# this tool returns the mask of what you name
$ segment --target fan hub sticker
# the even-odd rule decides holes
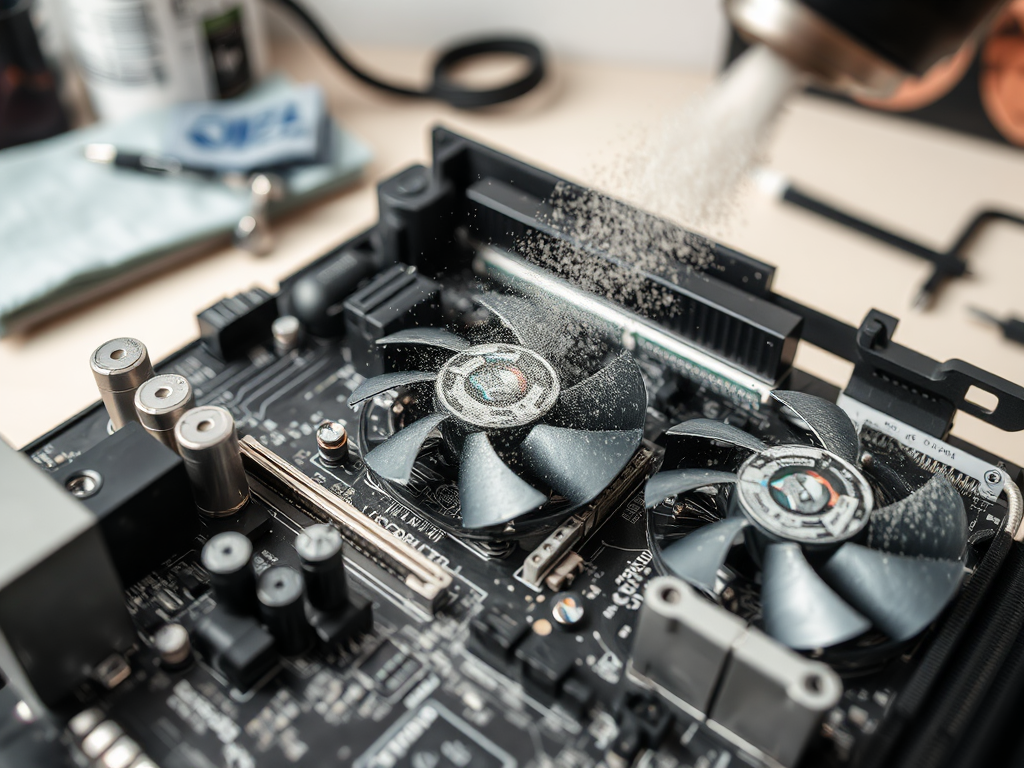
[[[867,524],[873,504],[872,492],[865,479],[855,467],[841,458],[822,449],[811,446],[785,445],[773,447],[750,457],[739,470],[737,493],[740,503],[750,519],[766,533],[774,537],[806,544],[827,544],[845,541],[859,534]]]
[[[451,358],[440,371],[436,383],[437,396],[442,406],[458,418],[477,427],[492,429],[524,426],[538,420],[550,410],[557,400],[560,390],[557,376],[551,365],[537,353],[524,347],[502,343],[491,343],[470,347]]]

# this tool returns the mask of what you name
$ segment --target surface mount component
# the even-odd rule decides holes
[[[744,539],[761,568],[761,595],[766,633],[792,648],[806,650],[825,648],[858,637],[872,627],[901,642],[917,635],[934,620],[957,593],[964,574],[963,556],[969,534],[963,501],[946,478],[939,473],[906,498],[883,507],[875,506],[871,489],[857,465],[860,450],[856,429],[844,411],[832,403],[806,393],[775,391],[772,395],[804,425],[822,447],[794,444],[769,446],[738,428],[706,419],[689,420],[670,429],[666,437],[678,445],[676,455],[686,458],[685,442],[724,444],[748,456],[735,473],[701,466],[664,469],[650,479],[645,494],[649,510],[671,497],[709,487],[731,489],[728,516],[663,547],[660,557],[667,570],[707,593],[714,594],[719,571],[737,540]]]
[[[638,622],[631,669],[676,706],[756,748],[788,767],[796,764],[821,723],[823,715],[838,702],[844,690],[840,678],[827,664],[805,658],[783,647],[722,608],[705,600],[681,579],[664,575],[649,582]]]
[[[102,400],[115,430],[132,421],[139,421],[135,406],[135,394],[138,387],[154,374],[145,344],[133,338],[123,337],[111,340],[101,345],[91,354],[90,365]]]
[[[349,545],[346,554],[349,559],[420,609],[430,614],[445,602],[453,578],[446,570],[377,525],[349,502],[331,493],[247,435],[241,442],[241,448],[253,475],[269,491],[314,517],[336,525]],[[275,504],[271,494],[267,494],[267,503]]]
[[[76,499],[33,466],[31,460],[0,443],[0,486],[5,490],[0,512],[4,533],[0,538],[0,672],[33,709],[57,705],[88,679],[93,670],[113,654],[128,650],[136,637],[124,601],[122,587],[106,547],[98,518]]]
[[[238,512],[249,499],[249,488],[241,458],[234,420],[230,412],[218,406],[203,406],[189,411],[179,419],[175,428],[175,439],[184,460],[197,505],[201,513],[209,517],[226,517]]]
[[[192,500],[182,459],[166,446],[155,440],[138,424],[133,422],[126,425],[53,473],[52,480],[65,492],[78,499],[96,516],[107,547],[123,584],[130,585],[167,559],[189,548],[198,531],[198,520]]]
[[[274,638],[253,616],[244,616],[229,612],[218,605],[197,622],[195,636],[196,646],[212,666],[216,669],[237,689],[246,691],[271,671],[278,659]]]
[[[135,404],[138,420],[149,433],[173,450],[178,450],[174,434],[174,429],[179,419],[196,404],[191,386],[186,378],[177,374],[160,374],[143,383],[135,393]]]

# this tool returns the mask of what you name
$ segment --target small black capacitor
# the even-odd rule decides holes
[[[201,553],[201,563],[210,576],[210,581],[217,602],[229,611],[239,614],[252,614],[256,607],[256,590],[255,575],[250,563],[253,551],[251,541],[243,534],[235,530],[217,534],[208,540]]]
[[[301,561],[307,596],[311,605],[320,611],[335,611],[343,609],[348,603],[347,583],[342,550],[342,537],[338,530],[327,524],[317,524],[304,529],[296,538],[295,547]]]
[[[313,638],[313,631],[306,617],[303,596],[303,578],[295,569],[287,566],[276,566],[268,569],[261,574],[258,581],[257,592],[261,617],[274,638],[279,652],[287,656],[299,654],[307,650],[311,645]]]

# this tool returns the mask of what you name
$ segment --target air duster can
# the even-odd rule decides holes
[[[65,9],[64,22],[69,42],[84,79],[94,109],[101,120],[115,120],[156,107],[178,102],[229,97],[240,93],[261,77],[267,67],[267,51],[262,8],[258,0],[62,0]]]

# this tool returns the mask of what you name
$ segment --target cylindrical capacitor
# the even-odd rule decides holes
[[[301,561],[307,596],[311,605],[315,608],[324,611],[335,611],[344,608],[348,603],[347,584],[342,549],[342,537],[338,530],[327,524],[317,524],[304,529],[296,538],[295,547]]]
[[[243,614],[253,613],[256,605],[256,584],[254,572],[250,564],[253,550],[251,542],[244,534],[236,531],[226,531],[211,537],[204,546],[201,555],[201,563],[210,576],[210,581],[217,603],[234,613]]]
[[[299,346],[303,339],[303,328],[300,320],[292,315],[282,315],[275,319],[271,327],[275,350],[280,355],[284,355]]]
[[[110,340],[100,346],[91,354],[90,365],[102,399],[115,430],[132,421],[139,421],[135,406],[135,394],[138,387],[154,375],[146,346],[135,338],[123,337]]]
[[[347,431],[344,425],[335,421],[325,421],[317,428],[316,437],[318,448],[318,453],[326,465],[335,466],[345,463],[348,459],[349,453],[349,448]]]
[[[177,443],[174,436],[174,429],[179,419],[195,405],[193,390],[186,377],[175,374],[159,374],[143,383],[135,393],[135,405],[139,420],[148,432],[173,450],[177,450]]]
[[[159,654],[161,663],[165,668],[174,669],[184,666],[189,660],[191,656],[191,644],[188,630],[179,623],[170,623],[161,627],[154,636],[153,645]]]
[[[226,409],[216,406],[202,406],[188,411],[177,422],[174,433],[179,452],[184,460],[197,505],[203,514],[212,517],[225,517],[237,512],[249,499],[248,481],[243,466],[233,418]]]
[[[328,337],[343,335],[345,328],[345,313],[337,310],[345,299],[354,292],[363,278],[374,270],[373,262],[366,256],[352,249],[346,249],[333,258],[302,275],[291,287],[289,295],[291,314],[297,317],[312,335]]]
[[[257,592],[261,617],[275,639],[278,650],[285,655],[296,655],[308,649],[313,638],[312,629],[306,617],[303,598],[303,578],[295,569],[285,566],[275,566],[264,571],[259,578]]]

